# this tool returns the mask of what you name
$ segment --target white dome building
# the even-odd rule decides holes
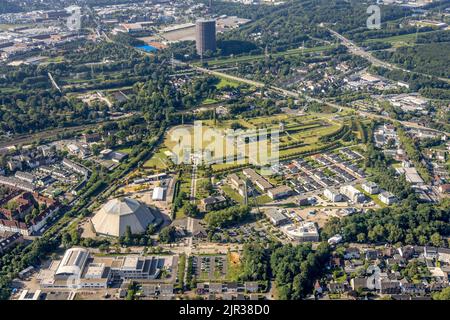
[[[127,226],[130,226],[132,234],[144,233],[149,225],[155,220],[155,217],[149,208],[145,205],[136,200],[129,198],[124,198],[122,199],[113,199],[107,202],[97,213],[91,220],[97,234],[111,236],[119,237],[125,234]]]

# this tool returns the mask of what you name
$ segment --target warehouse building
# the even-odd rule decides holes
[[[278,226],[288,223],[289,221],[288,217],[286,216],[276,208],[271,208],[267,210],[266,209],[265,214],[270,221],[273,225]]]

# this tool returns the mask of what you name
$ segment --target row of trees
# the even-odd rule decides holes
[[[428,183],[431,181],[431,176],[426,166],[422,162],[423,158],[421,152],[420,147],[408,134],[403,128],[397,126],[397,131],[400,142],[405,151],[409,158],[413,163],[416,169],[424,181]]]

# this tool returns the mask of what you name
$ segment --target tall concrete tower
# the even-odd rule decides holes
[[[216,20],[211,20],[201,19],[196,21],[196,48],[197,52],[201,57],[208,50],[212,51],[216,51]]]

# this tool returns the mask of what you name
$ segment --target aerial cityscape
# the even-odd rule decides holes
[[[450,300],[450,0],[2,0],[0,7],[0,300],[197,300],[266,302],[273,300]]]

